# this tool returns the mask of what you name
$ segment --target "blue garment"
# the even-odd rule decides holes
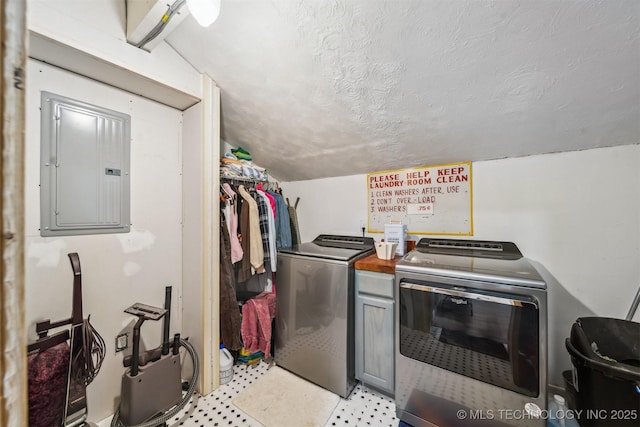
[[[276,247],[278,250],[284,248],[290,248],[292,245],[290,218],[287,205],[282,195],[271,191],[268,193],[273,196],[276,202],[276,241]]]

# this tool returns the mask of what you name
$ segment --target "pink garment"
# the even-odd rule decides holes
[[[237,208],[237,196],[228,183],[223,183],[224,190],[231,199],[230,210],[230,214],[227,223],[230,237],[231,255],[231,262],[233,264],[239,261],[243,258],[243,251],[238,238],[237,227],[238,223]]]
[[[275,316],[276,310],[276,295],[270,292],[263,292],[253,298],[248,300],[242,307],[242,319],[241,332],[243,340],[243,345],[245,349],[252,353],[256,352],[260,350],[265,354],[265,359],[270,357],[271,338],[272,334],[271,321]]]

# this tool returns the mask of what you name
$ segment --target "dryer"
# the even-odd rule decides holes
[[[534,267],[512,242],[483,241],[427,238],[419,241],[415,249],[398,262],[395,273],[396,289],[396,409],[398,418],[416,427],[435,426],[545,426],[547,370],[547,294],[546,284]]]

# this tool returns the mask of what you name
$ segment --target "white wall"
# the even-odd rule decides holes
[[[640,145],[628,146],[473,163],[473,215],[475,239],[514,241],[524,254],[549,275],[549,312],[550,382],[562,386],[561,371],[571,366],[564,342],[576,317],[592,315],[625,318],[640,281]],[[366,219],[366,174],[336,178],[282,183],[284,195],[292,201],[301,196],[297,211],[302,240],[307,241],[322,233],[361,235],[360,222]],[[379,240],[383,235],[371,235]],[[638,312],[634,320],[640,319]]]
[[[120,68],[137,73],[147,78],[199,98],[202,92],[200,74],[164,41],[150,52],[134,47],[126,42],[126,0],[27,0],[27,26],[30,31],[49,38],[112,64]],[[65,68],[69,68],[73,64],[65,64]]]
[[[107,343],[106,358],[99,374],[88,389],[89,420],[96,421],[113,414],[120,392],[120,379],[123,372],[122,353],[115,354],[114,339],[120,331],[130,328],[135,318],[122,311],[135,302],[163,307],[165,285],[173,286],[173,314],[171,318],[171,335],[181,329],[182,253],[181,220],[182,201],[181,186],[181,112],[30,59],[27,68],[26,111],[25,220],[26,248],[26,323],[30,342],[35,339],[35,321],[49,318],[55,321],[69,317],[71,313],[72,275],[67,253],[78,251],[82,267],[84,316],[91,315],[91,322]],[[41,238],[39,231],[40,94],[43,90],[59,94],[131,115],[131,233],[119,234]],[[143,343],[147,349],[159,345],[161,340],[161,322],[148,321],[142,328]]]

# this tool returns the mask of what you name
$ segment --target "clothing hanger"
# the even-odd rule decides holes
[[[234,193],[232,188],[230,184],[226,183],[220,184],[221,192],[224,193],[231,202],[233,204],[235,197],[236,199],[236,194]]]
[[[233,201],[232,197],[228,194],[226,190],[223,186],[224,185],[220,184],[219,191],[219,196],[221,204],[226,204],[226,203],[230,201],[230,200]],[[220,206],[223,207],[222,205]]]

